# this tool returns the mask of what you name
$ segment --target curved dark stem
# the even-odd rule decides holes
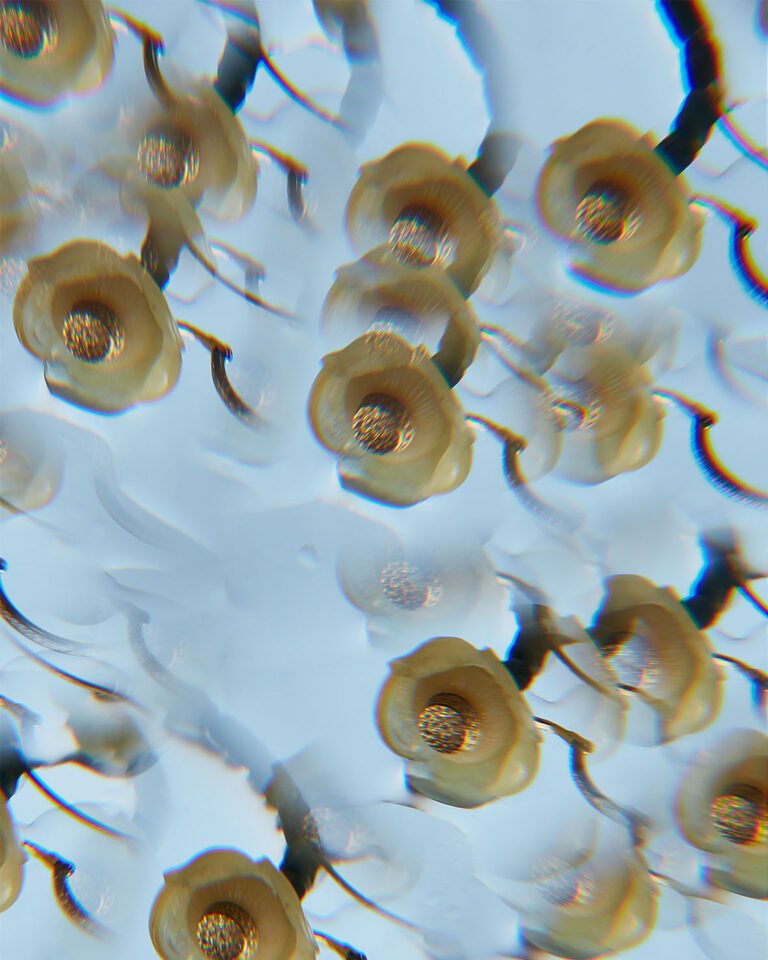
[[[318,118],[340,129],[346,129],[346,124],[333,114],[321,108],[297,89],[278,68],[267,53],[262,48],[261,61],[273,79],[282,90],[296,103]]]
[[[69,879],[76,869],[74,864],[26,839],[23,844],[36,858],[42,862],[51,870],[54,895],[59,906],[69,920],[88,935],[103,937],[108,931],[92,917],[82,906],[72,892],[69,886]]]
[[[713,211],[731,225],[730,244],[730,259],[739,279],[753,298],[764,308],[768,308],[768,279],[760,271],[755,263],[747,244],[750,237],[757,229],[757,224],[735,208],[707,195],[697,194],[692,197],[692,202],[700,204]]]
[[[145,74],[150,87],[159,101],[168,106],[175,102],[175,97],[163,78],[159,64],[159,57],[165,50],[163,39],[144,24],[127,14],[115,9],[109,8],[108,13],[110,18],[122,24],[142,43],[142,54]]]
[[[664,399],[672,400],[681,409],[690,416],[692,421],[691,444],[694,458],[707,479],[722,493],[738,502],[763,508],[768,508],[768,493],[744,485],[722,464],[713,451],[709,437],[709,431],[717,422],[716,414],[676,392],[664,389],[655,389],[654,394]]]
[[[17,792],[19,780],[30,771],[30,764],[19,747],[15,733],[5,718],[0,718],[4,721],[0,726],[0,803],[10,798]],[[5,698],[3,698],[2,707],[7,710]]]
[[[547,622],[552,612],[546,605],[531,604],[514,610],[520,625],[517,634],[505,657],[503,664],[510,674],[521,691],[527,689],[544,667],[548,654],[553,651]]]
[[[262,61],[262,53],[260,27],[255,7],[252,12],[250,21],[228,31],[226,43],[218,65],[217,74],[212,86],[235,114],[240,109],[254,82],[257,70]]]
[[[23,771],[31,783],[50,801],[65,813],[84,825],[108,836],[127,841],[133,841],[137,838],[109,826],[93,818],[67,803],[63,798],[38,777],[32,769]]]
[[[586,768],[586,757],[593,749],[593,744],[577,733],[546,719],[535,716],[534,721],[549,728],[570,746],[570,760],[572,777],[580,791],[590,805],[600,813],[626,826],[633,846],[639,848],[645,844],[648,825],[647,819],[637,812],[620,806],[600,791],[593,782]]]
[[[290,212],[296,222],[301,222],[307,218],[307,209],[303,194],[303,189],[307,182],[308,176],[307,169],[290,156],[275,149],[265,143],[253,141],[250,145],[253,150],[269,156],[285,173],[287,180],[287,196]]]
[[[742,596],[760,613],[764,616],[768,618],[768,606],[753,590],[747,583],[739,583],[738,589]]]
[[[275,764],[274,775],[265,792],[265,799],[278,813],[279,823],[286,842],[286,848],[280,869],[289,881],[301,900],[312,887],[324,860],[310,809],[293,781],[281,765]]]
[[[700,539],[706,562],[693,587],[691,595],[681,601],[696,625],[702,630],[714,624],[730,601],[734,590],[738,589],[741,583],[739,572],[736,545],[731,534],[719,537],[704,536]]]
[[[7,596],[0,579],[0,616],[12,629],[27,639],[50,650],[62,653],[71,653],[77,650],[85,649],[86,645],[76,641],[72,641],[38,627],[26,617],[15,607]],[[0,557],[0,572],[7,570],[8,566],[6,561]]]
[[[768,698],[768,675],[736,658],[722,654],[713,654],[713,659],[730,664],[745,676],[751,683],[753,687],[753,702],[756,710],[765,723]]]
[[[320,939],[343,960],[367,960],[366,955],[346,943],[337,940],[329,935],[315,929],[313,932],[316,938]]]
[[[232,385],[226,371],[226,362],[232,359],[233,354],[231,348],[214,337],[184,322],[177,321],[177,326],[182,330],[189,332],[204,346],[210,351],[212,380],[218,395],[233,415],[246,425],[252,427],[264,423],[263,418],[241,398]]]
[[[658,7],[683,50],[685,77],[689,91],[681,109],[673,122],[670,134],[656,146],[655,150],[677,176],[692,163],[709,137],[712,129],[724,112],[722,80],[720,74],[720,55],[705,18],[695,0],[659,0]]]

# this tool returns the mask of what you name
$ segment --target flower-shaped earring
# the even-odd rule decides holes
[[[114,36],[104,7],[100,0],[45,0],[39,3],[28,0],[1,0],[0,9],[0,94],[34,104],[49,105],[72,93],[90,90],[99,85],[111,69],[114,56]]]
[[[490,267],[503,238],[501,223],[495,204],[468,173],[461,159],[452,161],[441,152],[425,144],[408,144],[397,148],[380,160],[364,165],[349,198],[346,211],[346,223],[353,245],[362,254],[383,245],[395,260],[412,268],[421,268],[431,265],[440,266],[458,285],[465,296],[472,294]]]
[[[714,720],[719,710],[721,698],[721,679],[707,638],[698,629],[680,602],[669,589],[660,587],[639,576],[623,575],[607,578],[606,595],[590,631],[622,688],[634,693],[654,712],[659,732],[651,742],[668,741],[702,730]]]
[[[689,842],[708,854],[708,878],[712,884],[744,896],[762,899],[768,898],[768,738],[764,733],[751,730],[736,730],[701,753],[685,775],[677,794],[676,809],[679,825]]]
[[[45,256],[28,261],[28,272],[17,291],[13,311],[16,333],[24,346],[45,363],[46,382],[53,393],[88,409],[106,413],[118,413],[135,404],[162,397],[175,385],[181,366],[181,339],[161,291],[134,256],[122,257],[106,245],[91,241],[74,241]]]
[[[23,880],[23,868],[26,858],[18,839],[14,825],[7,808],[7,800],[4,794],[0,790],[0,913],[11,907],[18,897],[21,891]]]
[[[303,914],[299,899],[287,879],[266,859],[255,861],[235,850],[208,850],[178,869],[165,874],[165,885],[154,902],[149,921],[151,939],[158,954],[165,960],[250,960],[258,956],[259,960],[313,960],[319,949]]]
[[[440,370],[423,347],[415,348],[394,333],[372,332],[354,341],[343,350],[327,355],[309,396],[309,418],[318,442],[340,456],[339,468],[342,485],[378,501],[402,506],[415,504],[435,494],[449,492],[463,483],[471,466],[473,437],[465,422],[463,411]]]
[[[408,761],[408,782],[411,788],[426,796],[454,806],[473,807],[526,788],[535,775],[538,765],[540,739],[525,701],[507,670],[491,650],[478,650],[461,638],[443,637],[430,640],[411,653],[390,663],[391,672],[379,694],[376,710],[377,728],[388,747]]]
[[[655,151],[652,141],[619,122],[603,120],[588,124],[569,137],[556,141],[538,179],[536,194],[539,211],[547,228],[570,245],[575,270],[585,279],[622,292],[639,292],[662,280],[680,276],[692,267],[700,250],[702,218],[689,206],[689,197],[684,184]]]

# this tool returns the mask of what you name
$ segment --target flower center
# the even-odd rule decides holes
[[[444,222],[428,209],[418,206],[410,206],[403,209],[391,228],[388,242],[393,254],[400,262],[413,266],[421,267],[445,262],[453,255],[454,243],[450,233]]]
[[[549,902],[559,907],[572,906],[587,902],[594,893],[595,885],[591,876],[576,869],[568,862],[555,857],[537,865],[533,871],[533,879],[539,893]]]
[[[142,138],[138,146],[137,159],[140,170],[147,179],[164,188],[178,187],[193,180],[197,175],[199,168],[199,153],[193,140],[187,133],[170,124],[160,124],[150,129]]]
[[[235,904],[227,902],[220,902],[212,905],[201,918],[197,925],[197,938],[198,944],[206,960],[249,960],[255,953],[258,942],[258,933],[255,925],[249,914]]]
[[[635,233],[640,223],[640,216],[631,198],[624,190],[604,181],[597,181],[589,189],[579,204],[576,211],[576,221],[586,239],[599,244],[609,244],[629,237]]]
[[[373,317],[370,326],[371,330],[397,334],[409,340],[417,334],[419,327],[417,319],[408,311],[398,307],[390,306],[380,308]]]
[[[765,797],[760,795],[760,791],[748,784],[734,784],[727,787],[725,791],[714,799],[710,806],[710,818],[715,827],[725,839],[734,844],[747,845],[768,837],[768,811]]]
[[[428,576],[423,570],[404,561],[391,561],[384,566],[381,572],[380,579],[382,590],[387,600],[396,607],[406,610],[414,610],[432,606],[438,601],[442,592],[442,586],[437,578]]]
[[[20,57],[35,57],[55,47],[58,37],[57,22],[46,4],[25,0],[0,0],[0,43],[7,51]]]
[[[77,359],[90,363],[99,363],[116,357],[124,350],[125,339],[122,325],[118,317],[110,308],[97,301],[80,301],[74,305],[67,315],[62,330],[62,335],[68,349]]]
[[[603,648],[604,655],[609,658],[611,666],[620,683],[634,687],[649,686],[658,681],[661,674],[661,665],[653,645],[641,634],[636,632],[616,636],[607,647]]]
[[[429,747],[441,753],[452,754],[462,750],[470,750],[476,746],[480,737],[480,724],[477,712],[471,704],[461,696],[450,693],[439,693],[432,697],[421,711],[418,718],[418,727],[422,737]]]
[[[382,455],[403,449],[409,445],[413,438],[413,422],[408,410],[400,401],[386,394],[372,393],[363,397],[353,417],[353,431],[362,446],[373,453]]]
[[[603,311],[571,301],[559,301],[555,307],[552,315],[555,331],[569,343],[575,346],[587,346],[605,339],[609,334],[613,325],[613,319]]]

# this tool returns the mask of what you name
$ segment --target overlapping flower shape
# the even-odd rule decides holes
[[[13,98],[38,105],[49,105],[72,93],[87,91],[97,87],[110,71],[114,56],[114,36],[104,7],[100,0],[44,0],[38,3],[27,0],[3,0],[0,7],[0,92]]]
[[[693,266],[700,250],[702,220],[689,206],[689,196],[683,180],[676,176],[655,151],[653,141],[620,122],[600,119],[555,142],[538,178],[536,197],[540,214],[547,228],[568,243],[574,267],[581,276],[600,285],[624,292],[639,292],[660,281],[681,276]]]
[[[762,731],[741,729],[730,732],[699,754],[684,776],[677,793],[676,811],[679,824],[688,841],[708,855],[708,878],[714,885],[748,897],[768,900],[768,738]]]
[[[721,699],[721,680],[708,639],[696,626],[673,592],[636,575],[619,575],[606,580],[606,594],[590,631],[619,682],[632,689],[652,712],[657,728],[654,732],[629,729],[630,736],[653,742],[672,740],[702,730],[712,722],[719,711]]]
[[[106,245],[92,241],[73,241],[48,255],[29,260],[27,273],[16,294],[13,313],[16,332],[23,345],[44,362],[46,381],[52,392],[85,408],[105,413],[118,413],[137,403],[162,397],[174,386],[180,372],[182,342],[161,290],[133,255],[122,256]]]
[[[26,858],[19,842],[15,827],[7,807],[7,799],[0,790],[0,913],[11,907],[18,897],[21,891],[23,880],[23,868]]]
[[[408,782],[411,788],[429,797],[454,806],[473,807],[524,789],[536,775],[540,740],[527,705],[509,673],[491,650],[479,650],[457,636],[430,639],[411,653],[390,663],[390,675],[382,686],[375,709],[379,733],[392,751],[406,759]]]
[[[202,853],[180,868],[165,874],[165,885],[155,900],[150,917],[150,934],[154,947],[163,960],[220,960],[224,957],[250,960],[258,956],[259,960],[313,960],[319,949],[302,912],[300,901],[287,879],[266,859],[254,861],[237,850],[213,849]]]
[[[495,204],[468,173],[462,159],[452,160],[431,145],[415,143],[402,145],[380,159],[364,165],[347,203],[346,222],[353,245],[362,254],[382,245],[400,263],[417,269],[437,264],[455,281],[467,297],[474,291],[489,268],[501,244],[502,234],[501,222]]]
[[[463,483],[471,466],[473,437],[465,421],[463,409],[424,347],[414,347],[395,334],[375,331],[358,338],[342,350],[326,356],[309,396],[310,423],[319,443],[339,455],[339,470],[343,486],[382,502],[401,506],[415,504],[435,494],[449,492]]]

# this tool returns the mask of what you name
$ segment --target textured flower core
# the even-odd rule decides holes
[[[353,431],[360,443],[370,452],[381,455],[401,450],[408,446],[413,438],[413,425],[409,410],[398,400],[388,395],[379,393],[371,393],[363,397],[353,417]]]
[[[725,839],[734,844],[745,845],[757,842],[768,835],[768,811],[766,807],[766,800],[757,789],[747,784],[734,784],[727,787],[725,792],[716,797],[710,806],[710,817],[715,827]]]
[[[67,315],[62,330],[62,335],[68,349],[77,359],[90,363],[99,363],[117,356],[124,350],[125,340],[122,325],[117,315],[108,307],[97,301],[80,301],[74,305]]]
[[[0,4],[0,42],[7,51],[20,57],[35,57],[55,47],[58,39],[57,23],[51,12],[45,4],[28,2],[24,0],[3,0]]]
[[[624,684],[635,687],[649,686],[658,681],[661,673],[659,659],[651,643],[638,631],[616,638],[604,651],[619,681]]]
[[[606,181],[598,181],[591,186],[579,204],[576,211],[576,221],[586,239],[599,244],[609,244],[629,237],[635,233],[640,224],[640,215],[628,194],[623,190]]]
[[[557,858],[553,858],[541,864],[533,871],[533,877],[537,890],[547,901],[558,907],[574,906],[585,903],[591,898],[594,892],[594,882],[590,875],[577,870],[567,862]]]
[[[194,180],[199,170],[199,152],[192,138],[185,132],[170,124],[161,124],[150,129],[141,139],[137,153],[137,159],[140,170],[147,179],[164,188],[174,188]]]
[[[381,572],[380,579],[382,590],[387,600],[396,607],[406,610],[415,610],[434,605],[439,599],[442,592],[441,583],[435,578],[429,576],[418,567],[403,561],[391,561],[384,566]]]
[[[200,948],[207,960],[249,960],[255,953],[258,941],[258,934],[252,919],[244,910],[232,903],[222,902],[212,905],[201,918],[197,925],[197,940]]]
[[[477,745],[480,735],[480,724],[477,712],[471,704],[461,696],[450,693],[439,693],[432,697],[421,711],[418,720],[418,727],[422,737],[429,747],[441,753],[452,754],[462,750],[469,750]]]
[[[419,206],[409,206],[402,210],[389,233],[389,245],[394,255],[400,262],[413,266],[425,266],[444,263],[452,256],[454,245],[450,232],[442,220],[429,210]]]

